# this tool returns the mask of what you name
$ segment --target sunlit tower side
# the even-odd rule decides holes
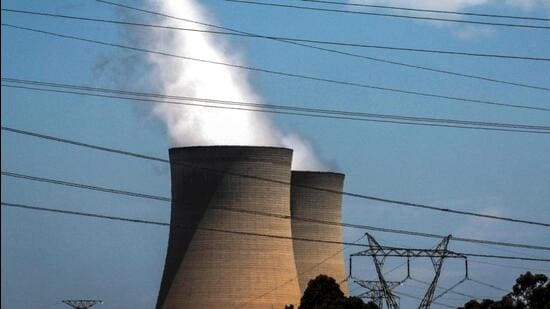
[[[335,244],[301,241],[297,240],[293,241],[294,253],[300,288],[302,292],[306,289],[309,281],[321,273],[334,278],[340,285],[343,292],[348,293],[345,271],[345,263],[343,249],[343,245],[336,242],[342,242],[342,228],[339,224],[341,219],[342,193],[345,174],[327,172],[305,171],[292,171],[291,194],[292,236],[296,238],[332,240]],[[336,223],[333,225],[320,223],[329,221]]]

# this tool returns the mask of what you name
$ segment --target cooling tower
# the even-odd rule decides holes
[[[187,147],[170,149],[172,192],[171,226],[165,266],[156,308],[172,309],[195,308],[284,308],[284,304],[298,304],[300,297],[298,282],[290,280],[297,276],[291,240],[230,233],[208,230],[213,229],[291,237],[291,221],[286,219],[215,209],[223,207],[290,215],[290,174],[292,150],[283,148],[231,146],[212,146],[208,147]],[[236,174],[250,176],[243,177]],[[180,228],[173,225],[187,227]]]
[[[293,237],[302,238],[318,239],[342,242],[342,233],[341,226],[307,222],[299,219],[311,219],[320,221],[341,222],[341,216],[342,194],[307,188],[321,188],[341,192],[343,188],[344,174],[325,172],[293,171],[291,179],[291,198],[292,232]],[[335,278],[336,282],[342,282],[346,277],[343,248],[342,244],[333,244],[299,241],[294,241],[293,246],[301,293],[305,290],[309,281],[320,274],[324,274]],[[348,295],[346,282],[340,284],[342,291]]]

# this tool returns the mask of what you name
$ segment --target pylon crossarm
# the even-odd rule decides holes
[[[416,258],[463,258],[466,256],[464,254],[458,253],[452,251],[444,250],[416,249],[410,248],[383,247],[378,248],[370,248],[366,250],[352,254],[351,256],[375,256],[398,257],[404,257],[404,256]]]
[[[355,280],[353,281],[362,287],[372,291],[381,289],[380,281],[368,280]],[[392,290],[398,286],[401,285],[402,281],[386,281],[387,286]]]

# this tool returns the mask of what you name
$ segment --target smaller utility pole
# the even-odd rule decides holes
[[[87,309],[97,304],[101,304],[104,302],[101,300],[63,300],[62,302],[76,309]]]

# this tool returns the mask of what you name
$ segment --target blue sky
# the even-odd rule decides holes
[[[550,222],[550,139],[544,135],[409,126],[270,115],[274,124],[285,134],[295,133],[311,143],[325,164],[346,174],[347,191],[439,206]],[[157,298],[168,234],[166,228],[2,208],[2,308],[63,308],[60,299],[75,297],[105,299],[104,308],[151,308]],[[200,1],[220,25],[257,33],[424,48],[538,56],[550,55],[549,31],[435,23],[377,17],[322,13],[241,5],[215,0]],[[165,125],[145,107],[121,101],[2,88],[2,125],[166,158],[170,143]],[[226,38],[231,49],[248,65],[329,78],[508,103],[549,107],[549,93],[397,67],[265,41],[242,38]],[[255,92],[269,103],[403,115],[428,116],[470,120],[550,125],[548,112],[506,108],[428,98],[298,80],[249,72],[247,78]],[[143,55],[85,43],[75,42],[2,27],[2,77],[29,79],[152,92],[156,85],[146,83],[149,67],[136,64],[134,74],[144,74],[143,79],[125,75],[114,62],[128,58],[142,60]],[[2,170],[165,196],[169,196],[169,171],[166,165],[24,137],[2,131]],[[550,234],[545,228],[447,215],[355,199],[344,198],[344,222],[487,239],[549,245]],[[170,220],[168,204],[41,184],[2,177],[2,200],[32,205],[164,221]],[[344,50],[376,57],[550,87],[549,64],[544,62],[449,56],[348,48]],[[119,26],[1,13],[3,22],[114,42],[126,42],[140,31],[131,34]],[[2,1],[2,8],[37,10],[91,17],[120,18],[121,14],[129,19],[150,22],[155,21],[145,14],[126,13],[95,1]],[[480,1],[482,5],[457,7],[464,10],[549,17],[549,7],[543,0],[529,7]],[[471,276],[507,289],[522,270],[471,263]],[[451,248],[458,251],[527,256],[545,256],[545,252],[452,243]],[[431,247],[438,241],[376,233],[382,244]],[[502,293],[470,282],[457,290],[475,295],[497,297]],[[441,283],[448,286],[460,278],[460,265],[449,263]],[[550,269],[547,263],[476,260],[536,269]],[[417,262],[418,278],[427,279],[428,264]],[[356,240],[363,231],[345,229],[344,240]],[[453,295],[440,300],[454,306],[467,301]],[[424,292],[412,285],[402,290],[419,296]],[[403,297],[402,305],[409,308],[413,303]]]

